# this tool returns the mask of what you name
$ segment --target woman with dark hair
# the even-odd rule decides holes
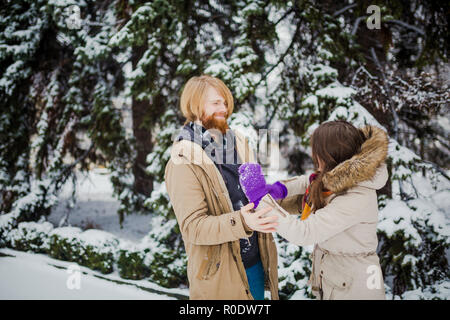
[[[312,260],[312,273],[309,281],[314,295],[321,299],[385,299],[384,283],[379,261],[376,251],[378,243],[377,235],[378,209],[376,190],[381,189],[387,182],[388,174],[385,162],[388,149],[388,138],[385,131],[375,126],[368,126],[359,130],[347,121],[332,121],[321,124],[313,133],[311,139],[312,156],[316,169],[310,176],[299,176],[281,182],[282,187],[286,187],[285,198],[299,198],[302,194],[301,215],[290,214],[283,205],[284,200],[280,201],[272,196],[273,192],[266,192],[262,198],[258,199],[258,209],[270,206],[274,209],[267,215],[278,215],[277,232],[291,243],[301,246],[314,245]],[[255,187],[245,175],[246,167],[255,164],[243,164],[240,169],[242,173],[241,182],[243,188],[250,200]]]

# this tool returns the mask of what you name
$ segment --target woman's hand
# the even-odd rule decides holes
[[[254,205],[253,203],[249,203],[240,210],[245,222],[249,228],[255,231],[266,233],[270,233],[276,231],[275,227],[278,226],[277,220],[278,218],[277,216],[261,217],[266,214],[271,211],[272,211],[272,207],[267,207],[256,211],[252,211]]]

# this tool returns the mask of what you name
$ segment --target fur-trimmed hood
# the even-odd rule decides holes
[[[388,176],[385,161],[388,151],[388,144],[389,142],[387,134],[384,130],[375,126],[367,126],[362,129],[366,137],[366,141],[362,144],[360,153],[356,154],[351,158],[339,164],[335,168],[324,175],[323,179],[324,187],[336,193],[345,191],[357,185],[365,186],[369,188],[378,189],[382,188],[386,183]]]

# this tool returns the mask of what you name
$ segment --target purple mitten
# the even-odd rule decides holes
[[[286,186],[282,183],[278,181],[273,184],[269,184],[268,187],[268,191],[275,200],[284,199],[287,195],[288,192]]]
[[[287,189],[283,184],[279,182],[269,185],[267,185],[260,165],[256,163],[243,163],[239,168],[239,173],[240,175],[239,180],[243,190],[249,201],[254,203],[256,209],[258,205],[260,200],[269,192],[276,200],[284,198],[287,194]]]
[[[249,201],[254,203],[255,209],[258,205],[260,200],[263,196],[267,194],[266,182],[263,174],[262,169],[259,164],[255,163],[243,163],[239,168],[239,180],[243,190]]]

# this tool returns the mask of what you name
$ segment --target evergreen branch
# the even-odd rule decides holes
[[[428,164],[432,166],[434,170],[435,169],[438,172],[448,180],[450,181],[450,178],[445,171],[436,164],[433,162],[426,160],[424,160],[422,159],[423,162]]]
[[[353,4],[351,4],[335,12],[335,13],[331,16],[336,17],[344,12],[357,6],[357,4],[355,3]]]
[[[282,62],[284,61],[284,59],[292,48],[295,42],[295,39],[300,29],[300,24],[298,24],[295,32],[292,38],[292,40],[290,44],[286,50],[282,55],[278,61],[273,65],[269,68],[269,69],[253,87],[254,88],[256,88],[262,81],[266,79],[269,74]]]
[[[95,144],[96,143],[92,142],[90,147],[78,158],[72,163],[64,167],[56,182],[55,181],[56,187],[56,189],[59,189],[60,184],[64,182],[67,178],[74,167],[80,162],[85,159],[92,150],[94,148]]]
[[[266,79],[269,74],[282,62],[284,61],[284,59],[292,48],[295,42],[295,39],[300,29],[300,24],[297,24],[297,27],[292,38],[292,40],[290,44],[286,50],[280,58],[277,63],[272,66],[261,78],[252,88],[256,88],[262,81]],[[272,113],[264,125],[260,126],[254,126],[258,129],[264,128],[268,128],[269,125],[273,119],[276,113],[277,108],[275,106],[274,109]]]
[[[287,16],[293,12],[294,12],[294,9],[291,9],[289,10],[280,18],[274,23],[274,26],[278,25],[278,23],[285,19]]]
[[[412,30],[421,35],[425,37],[426,35],[426,33],[422,30],[417,27],[414,26],[402,21],[394,19],[390,19],[392,20],[387,20],[384,22],[389,23],[394,23],[404,27],[408,29]]]
[[[449,150],[450,150],[450,145],[443,141],[437,136],[433,138],[435,139],[442,145]]]
[[[391,97],[390,90],[387,84],[388,82],[384,70],[381,65],[376,55],[375,51],[373,47],[371,47],[370,51],[372,58],[380,72],[383,78],[383,86],[385,89],[389,103],[391,111],[393,115],[394,125],[394,139],[398,141],[398,130],[399,118],[394,106],[394,104]]]
[[[357,30],[362,19],[366,18],[366,16],[361,16],[356,19],[354,24],[353,27],[351,34],[354,35],[356,34]]]
[[[351,86],[353,86],[354,82],[355,81],[357,76],[360,71],[362,71],[368,75],[368,77],[372,80],[374,80],[379,79],[375,76],[371,75],[368,71],[364,66],[360,66],[356,71],[353,77],[351,82]]]

